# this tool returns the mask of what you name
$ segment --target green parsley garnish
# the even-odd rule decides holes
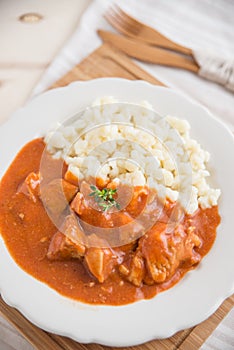
[[[119,210],[120,210],[120,206],[118,202],[117,203],[113,197],[117,192],[117,189],[111,189],[105,188],[101,190],[99,190],[96,186],[92,185],[90,185],[90,189],[93,191],[88,195],[94,197],[94,199],[95,201],[104,212],[108,211],[110,208],[115,207]]]

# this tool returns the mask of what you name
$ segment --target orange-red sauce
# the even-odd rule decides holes
[[[88,273],[79,260],[55,261],[50,261],[46,256],[49,247],[50,241],[57,229],[53,224],[47,214],[40,200],[34,202],[27,196],[22,193],[16,194],[19,186],[30,172],[39,170],[41,158],[45,145],[42,139],[36,139],[27,144],[18,154],[1,181],[0,188],[0,232],[10,253],[19,266],[37,279],[46,283],[51,287],[63,295],[78,300],[88,303],[120,305],[130,303],[143,298],[148,299],[160,292],[171,287],[180,280],[183,275],[192,267],[180,267],[169,281],[151,286],[144,285],[141,287],[137,287],[126,281],[123,284],[119,273],[114,273],[103,283],[89,283],[94,281],[93,277]],[[217,207],[204,210],[199,209],[193,218],[193,223],[196,227],[198,236],[202,239],[202,245],[196,251],[203,256],[210,250],[214,242],[216,235],[216,229],[220,221]],[[49,157],[50,178],[56,177],[56,168],[61,167],[61,161],[55,160]]]

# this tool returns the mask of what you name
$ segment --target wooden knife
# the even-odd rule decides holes
[[[191,58],[163,49],[148,45],[135,39],[127,37],[110,32],[102,30],[98,30],[97,32],[104,42],[107,42],[116,48],[122,51],[129,56],[143,61],[162,65],[180,68],[188,70],[197,73],[199,69],[199,67],[195,61]]]

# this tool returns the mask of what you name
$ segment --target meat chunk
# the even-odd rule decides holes
[[[126,279],[130,282],[136,286],[141,286],[145,275],[145,265],[144,260],[140,252],[138,251],[130,256],[129,259],[119,266],[119,270],[121,274]]]
[[[130,245],[135,246],[135,244],[140,237],[145,234],[145,230],[141,223],[140,224],[137,220],[133,220],[131,217],[131,219],[128,223],[127,221],[126,224],[119,226],[119,234],[118,232],[119,238],[119,245],[127,245],[132,244]]]
[[[17,193],[22,193],[29,197],[33,202],[36,202],[40,194],[40,174],[38,173],[31,172],[26,178],[23,183],[19,186]]]
[[[201,259],[201,256],[193,249],[196,247],[200,247],[201,243],[201,239],[196,235],[194,226],[191,226],[186,229],[186,235],[183,241],[183,244],[180,244],[180,248],[177,253],[177,257],[180,261],[180,265],[187,266],[191,266],[198,263]]]
[[[192,266],[200,261],[200,255],[194,251],[194,248],[200,245],[200,241],[197,235],[192,232],[185,232],[181,224],[172,228],[172,230],[168,231],[168,225],[161,223],[157,223],[149,232],[139,240],[139,248],[145,260],[148,273],[150,278],[152,278],[154,282],[159,283],[163,282],[170,278],[175,272],[178,267],[185,264]]]
[[[46,208],[48,209],[51,214],[60,215],[72,200],[76,194],[78,190],[78,187],[62,179],[55,179],[43,186],[42,185],[41,192],[41,198]]]
[[[95,276],[100,283],[103,283],[110,274],[116,264],[117,260],[117,258],[113,253],[111,249],[103,248],[99,248],[91,247],[90,249],[89,247],[85,256],[85,261],[87,265],[89,270],[92,274],[94,276]]]
[[[71,208],[80,218],[82,222],[82,225],[85,231],[90,234],[95,233],[100,237],[107,240],[111,246],[118,246],[125,245],[131,242],[133,242],[143,234],[143,229],[142,225],[133,218],[125,209],[120,211],[108,212],[103,212],[94,200],[93,197],[89,197],[90,191],[90,186],[86,182],[82,182],[80,190],[76,195],[71,204]]]
[[[121,256],[117,254],[114,250],[109,247],[107,242],[99,238],[94,234],[89,237],[89,247],[85,255],[85,261],[89,271],[91,272],[94,277],[96,277],[99,282],[102,283],[105,281],[112,272],[115,266],[119,264],[121,260]]]
[[[64,179],[68,182],[76,186],[78,186],[79,182],[79,180],[77,176],[75,174],[71,172],[69,168],[68,168],[64,176]]]
[[[82,193],[80,192],[78,192],[71,203],[71,209],[75,211],[79,216],[83,214],[81,213],[85,213],[83,212],[88,209],[88,208],[84,201],[84,197]]]
[[[166,228],[166,224],[158,223],[144,236],[140,239],[139,244],[139,248],[142,254],[145,259],[148,272],[155,282],[162,282],[166,279],[169,274],[172,265],[175,266],[175,257],[170,252],[168,248],[168,241],[165,232]]]
[[[69,258],[80,258],[84,256],[86,249],[86,237],[82,229],[74,215],[70,215],[66,217],[66,218],[61,231],[58,231],[53,237],[51,241],[47,255],[48,258],[52,260],[58,259]]]
[[[83,223],[86,231],[89,233],[93,233],[93,230],[97,230],[98,232],[98,228],[109,228],[114,227],[114,223],[112,219],[112,217],[110,213],[101,211],[101,210],[94,201],[91,197],[89,197],[85,196],[82,192],[78,192],[71,204],[71,209],[79,216]]]
[[[148,189],[148,192],[146,196],[146,190],[142,192],[140,189],[141,196],[140,194],[140,196],[142,205],[145,204],[145,205],[141,210],[141,211],[137,217],[137,220],[141,223],[144,228],[145,233],[146,232],[157,222],[162,222],[167,223],[169,219],[167,214],[164,210],[164,204],[158,197],[156,190],[152,189]],[[135,204],[137,207],[137,200],[135,200]]]
[[[96,223],[96,222],[103,227],[109,227],[113,226],[113,223],[109,221],[107,225],[102,221],[105,220],[105,216],[107,215],[106,219],[110,219],[108,214],[103,212],[99,206],[95,201],[93,197],[89,196],[92,191],[90,188],[90,184],[84,181],[81,184],[80,188],[80,192],[77,193],[71,204],[71,209],[72,209],[79,215],[82,220],[90,224],[91,225],[98,226],[94,224]],[[100,219],[104,219],[102,220],[100,222]]]
[[[135,218],[140,215],[140,214],[144,209],[147,203],[147,198],[149,194],[149,190],[145,187],[138,186],[134,188],[134,189],[131,200],[128,205],[127,204],[126,211],[134,218]]]

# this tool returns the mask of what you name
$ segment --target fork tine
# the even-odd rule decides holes
[[[125,26],[121,24],[123,23],[119,21],[117,16],[111,11],[109,10],[108,12],[104,14],[104,18],[118,31],[123,34],[128,35],[127,31],[125,30]]]
[[[129,24],[129,25],[134,27],[134,28],[138,30],[142,25],[139,21],[132,17],[127,13],[122,10],[118,5],[115,5],[116,13],[117,14],[118,14],[120,18],[121,16],[122,21],[124,21]]]
[[[119,32],[126,35],[129,34],[125,31],[123,26],[121,26],[117,20],[115,16],[114,16],[109,12],[105,14],[104,13],[104,18]]]
[[[109,13],[107,14],[109,15],[104,15],[104,18],[118,31],[123,34],[128,35],[128,31],[126,30],[125,25],[123,25],[121,21],[120,22],[117,16],[116,18],[116,16]]]
[[[121,13],[116,13],[116,17],[118,20],[120,25],[123,26],[124,26],[125,30],[128,31],[129,34],[137,35],[138,34],[141,27],[140,25],[137,25],[137,23],[129,21],[127,17],[123,17]]]
[[[182,53],[189,56],[193,58],[193,54],[192,49],[188,48],[173,41],[165,36],[155,29],[143,23],[132,17],[123,11],[118,5],[113,5],[115,6],[111,6],[105,15],[106,20],[118,31],[123,34],[127,36],[132,37],[141,41],[161,47]]]
[[[129,36],[132,32],[133,35],[137,35],[138,32],[137,27],[134,31],[135,28],[127,21],[121,16],[119,12],[116,12],[115,8],[113,7],[112,7],[104,14],[104,18],[116,29],[120,32],[124,34]]]

